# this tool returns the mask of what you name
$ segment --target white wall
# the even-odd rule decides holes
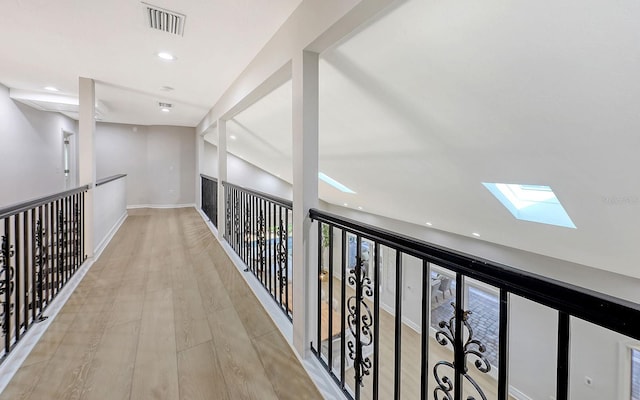
[[[227,166],[228,182],[243,187],[255,190],[283,198],[283,199],[292,200],[292,185],[272,175],[256,166],[228,153]],[[205,141],[204,156],[201,173],[217,178],[218,174],[218,169],[217,165],[218,159],[217,147],[209,142]]]
[[[125,217],[127,213],[126,206],[126,196],[127,178],[125,177],[97,186],[94,190],[94,254],[99,254],[115,232],[114,230]]]
[[[96,129],[96,166],[98,179],[121,173],[127,174],[127,206],[147,205],[162,206],[191,204],[195,202],[195,184],[193,177],[196,172],[196,148],[194,128],[163,126],[139,126],[105,123],[98,123]]]
[[[16,102],[9,98],[9,90],[4,86],[0,84],[0,186],[0,207],[17,203],[34,198],[58,192],[65,189],[65,181],[63,167],[63,130],[77,133],[77,123],[73,120],[58,113],[40,111]]]

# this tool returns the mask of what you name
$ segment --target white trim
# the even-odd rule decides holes
[[[96,260],[100,255],[110,241],[117,232],[124,222],[128,216],[126,209],[118,220],[109,231],[102,241],[98,244],[94,250],[94,256]]]
[[[127,205],[126,209],[135,209],[146,208],[159,209],[182,208],[191,208],[189,207],[197,208],[195,203],[187,203],[185,204],[147,204],[131,205]]]
[[[515,399],[518,400],[532,400],[532,399],[511,385],[509,387],[509,395]]]
[[[293,327],[291,323],[254,275],[244,271],[245,265],[232,249],[227,242],[218,237],[219,233],[201,209],[196,209],[199,213],[215,238],[238,270],[245,281],[287,342],[295,355],[321,394],[324,399],[333,400],[346,400],[346,397],[335,384],[334,380],[324,368],[322,368],[315,358],[311,357],[304,359],[299,355],[293,345]]]

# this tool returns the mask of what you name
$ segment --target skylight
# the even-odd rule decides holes
[[[318,173],[318,178],[328,184],[341,191],[347,193],[353,194],[357,193],[355,192],[341,183],[321,172]]]
[[[553,225],[571,228],[575,229],[576,227],[556,196],[550,186],[538,185],[506,184],[500,183],[482,183],[517,219],[522,220]]]

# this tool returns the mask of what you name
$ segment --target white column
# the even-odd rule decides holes
[[[198,209],[202,209],[202,179],[200,175],[203,171],[204,153],[204,136],[200,135],[199,133],[195,132],[196,150],[196,160],[195,164],[196,168],[196,174],[195,179],[196,181],[195,202]]]
[[[301,356],[306,358],[310,353],[311,333],[315,324],[312,309],[314,303],[311,298],[317,286],[317,281],[315,273],[317,258],[316,232],[312,228],[311,221],[308,216],[309,209],[318,207],[318,65],[319,55],[312,52],[304,51],[294,56],[292,64],[293,103],[293,263],[293,345]]]
[[[218,211],[218,224],[217,228],[218,232],[218,238],[222,241],[226,227],[226,203],[224,193],[223,181],[227,181],[227,145],[226,120],[219,119],[217,122],[218,142],[218,203],[217,207]]]
[[[93,257],[94,253],[93,243],[94,229],[94,201],[93,197],[96,178],[95,145],[94,143],[95,127],[95,83],[92,79],[79,77],[79,111],[78,160],[79,186],[89,185],[90,189],[85,196],[85,241],[85,254],[89,257]]]

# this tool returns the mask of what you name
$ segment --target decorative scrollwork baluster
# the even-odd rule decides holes
[[[231,235],[231,215],[232,211],[231,206],[231,194],[229,191],[228,187],[225,187],[226,198],[225,199],[226,204],[225,211],[225,238],[230,241]]]
[[[265,271],[265,265],[266,257],[265,259],[266,249],[266,221],[264,215],[264,211],[261,206],[259,212],[257,224],[258,226],[258,260],[261,271]]]
[[[240,216],[240,200],[237,196],[234,202],[234,213],[233,211],[234,218],[233,225],[235,237],[235,242],[239,245],[241,242]]]
[[[281,218],[279,222],[279,226],[277,229],[278,242],[276,250],[276,260],[278,265],[278,269],[276,275],[282,295],[286,295],[285,291],[286,283],[285,281],[286,277],[286,270],[288,261],[288,257],[286,245],[288,238],[287,232],[285,228],[285,221]]]
[[[365,296],[373,296],[372,284],[371,280],[368,276],[368,272],[364,260],[357,256],[355,266],[349,273],[348,282],[356,287],[356,294],[347,299],[347,307],[349,314],[346,318],[351,335],[346,343],[349,351],[348,356],[357,365],[355,369],[355,379],[356,385],[364,386],[363,377],[371,374],[372,361],[369,356],[364,356],[364,348],[368,346],[372,346],[373,340],[372,324],[374,323],[371,310],[365,300]]]
[[[486,348],[481,342],[473,337],[474,333],[468,319],[472,312],[467,310],[463,312],[462,324],[464,332],[462,333],[465,340],[462,349],[456,349],[454,337],[455,337],[455,303],[450,303],[454,309],[454,315],[447,321],[440,321],[438,325],[441,329],[436,332],[436,339],[440,345],[445,346],[451,344],[454,348],[454,354],[458,351],[462,351],[464,355],[464,361],[462,377],[471,384],[482,400],[488,400],[482,389],[472,377],[468,374],[467,359],[472,355],[475,359],[474,365],[481,373],[488,373],[491,369],[491,365],[484,355]],[[455,363],[444,361],[440,361],[434,366],[433,373],[438,386],[434,390],[434,400],[453,400],[452,393],[454,388],[452,375],[453,377],[455,373]],[[476,398],[468,395],[467,400],[475,400]],[[451,376],[447,375],[449,372]]]
[[[40,308],[44,307],[42,294],[43,292],[44,273],[48,273],[44,269],[47,263],[47,257],[46,250],[44,247],[44,236],[46,233],[42,225],[42,222],[39,218],[36,222],[36,227],[33,233],[33,237],[35,252],[35,265],[34,263],[36,280],[35,285],[36,293],[35,304]]]
[[[7,293],[8,292],[10,298],[12,296],[15,286],[14,277],[15,271],[9,262],[14,255],[13,245],[9,244],[6,236],[2,236],[0,248],[0,326],[4,335],[8,334],[8,328],[6,324],[6,316],[9,315],[9,316],[13,315],[14,307],[14,303],[6,301]],[[10,283],[7,286],[7,277]]]
[[[66,219],[65,219],[63,210],[61,209],[58,214],[57,236],[58,236],[57,250],[58,262],[58,272],[60,281],[64,281],[66,268],[66,264],[65,259],[66,259],[65,244],[66,244],[65,235]]]

